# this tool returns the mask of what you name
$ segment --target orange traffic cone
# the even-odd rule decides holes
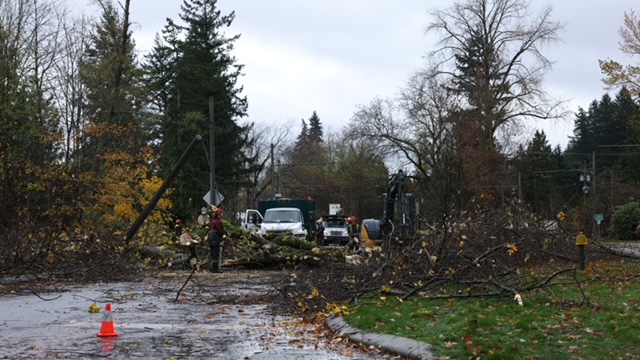
[[[101,329],[97,336],[102,337],[116,337],[119,335],[115,330],[115,326],[112,317],[111,308],[111,304],[106,304],[105,311],[104,315]]]

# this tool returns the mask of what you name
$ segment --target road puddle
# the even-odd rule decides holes
[[[275,291],[273,277],[282,274],[256,271],[234,271],[221,274],[197,273],[185,285],[190,272],[165,273],[139,282],[103,283],[84,285],[59,285],[55,288],[32,289],[33,293],[5,294],[0,297],[0,358],[13,359],[72,358],[147,359],[299,359],[371,359],[380,357],[358,351],[344,341],[327,338],[326,334],[298,324],[298,320],[273,314],[269,308],[269,302],[261,299]],[[104,308],[107,303],[112,304],[112,318],[118,337],[97,337],[102,325]],[[89,309],[94,302],[103,310],[99,313],[90,313]]]

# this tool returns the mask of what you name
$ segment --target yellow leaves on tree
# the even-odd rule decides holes
[[[104,214],[108,219],[110,215],[114,219],[128,219],[134,221],[136,217],[136,213],[133,208],[132,204],[120,203],[114,206],[114,214]]]
[[[164,181],[156,176],[150,176],[147,164],[152,154],[148,151],[135,158],[127,153],[122,152],[107,154],[102,157],[108,169],[102,176],[96,177],[88,175],[86,181],[94,181],[96,190],[87,206],[90,210],[99,215],[103,223],[126,227],[136,220],[140,212],[151,200]],[[157,223],[162,222],[164,214],[159,211],[153,211],[147,219],[148,222]],[[163,197],[157,204],[157,208],[164,209],[170,209],[173,205],[167,197]]]
[[[147,206],[153,197],[163,184],[163,180],[154,175],[149,179],[145,179],[140,183],[143,196],[141,202],[143,206]],[[162,198],[158,202],[156,206],[162,209],[170,209],[174,206],[171,200],[166,196],[171,193],[169,189]],[[159,212],[152,212],[147,220],[156,223],[163,221],[163,213]]]
[[[112,122],[92,122],[85,127],[84,131],[87,136],[95,138],[114,137],[121,137],[129,133],[136,131],[136,126],[133,124],[126,125],[120,124],[115,124]]]

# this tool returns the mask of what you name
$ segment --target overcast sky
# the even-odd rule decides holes
[[[394,97],[412,73],[424,65],[424,55],[434,49],[436,39],[423,31],[431,21],[429,10],[453,4],[451,0],[218,0],[218,7],[225,14],[235,11],[236,17],[231,27],[225,30],[228,36],[241,34],[234,52],[239,64],[245,64],[244,75],[240,81],[249,102],[249,120],[258,123],[294,123],[296,136],[302,119],[308,119],[315,109],[326,131],[339,131],[347,123],[358,106],[367,104],[376,97]],[[640,62],[640,59],[630,59],[619,51],[619,29],[623,22],[624,11],[640,11],[638,0],[610,0],[605,2],[553,1],[553,19],[567,24],[560,35],[564,41],[548,48],[544,54],[556,64],[545,80],[545,87],[551,95],[568,101],[568,109],[573,114],[581,107],[586,109],[593,100],[599,100],[605,92],[597,60],[610,58],[625,63]],[[181,0],[131,0],[131,20],[135,23],[134,32],[138,50],[144,53],[150,50],[154,36],[165,26],[167,17],[179,22]],[[554,121],[543,127],[551,144],[565,147],[573,129],[573,116],[563,121]],[[552,1],[532,0],[532,9],[549,5]],[[71,4],[86,4],[87,0],[70,0]],[[96,6],[89,8],[94,14]]]

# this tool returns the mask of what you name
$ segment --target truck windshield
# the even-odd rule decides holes
[[[346,228],[348,227],[347,222],[343,219],[326,219],[325,223],[325,227],[330,228]]]
[[[302,222],[299,211],[293,210],[270,210],[266,212],[263,223],[293,223]]]

